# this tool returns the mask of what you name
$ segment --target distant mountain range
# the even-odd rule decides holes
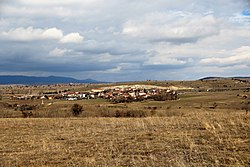
[[[246,80],[250,80],[250,77],[205,77],[198,80],[204,81],[209,80],[216,80],[231,79]]]
[[[79,80],[69,77],[62,77],[54,76],[42,77],[30,76],[12,75],[0,75],[0,84],[4,85],[11,84],[25,84],[29,85],[42,84],[53,84],[78,83],[104,83],[102,82],[90,79]]]
[[[20,84],[27,85],[32,85],[51,84],[58,84],[77,83],[104,83],[106,82],[97,81],[92,79],[88,79],[80,80],[74,78],[68,77],[51,76],[45,77],[30,76],[14,75],[0,75],[0,85]],[[215,80],[232,79],[239,80],[245,80],[250,81],[250,77],[205,77],[200,79],[198,79],[202,81]]]

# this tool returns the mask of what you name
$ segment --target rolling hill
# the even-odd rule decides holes
[[[250,80],[250,77],[205,77],[198,80],[204,81],[215,80],[217,80],[229,79],[238,80]]]

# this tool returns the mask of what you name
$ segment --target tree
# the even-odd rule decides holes
[[[83,107],[82,106],[78,104],[74,104],[71,109],[71,111],[74,116],[78,116],[82,113],[83,109]]]

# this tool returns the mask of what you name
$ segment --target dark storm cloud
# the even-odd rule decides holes
[[[71,55],[75,53],[70,53],[70,55],[60,56],[47,56],[47,47],[52,49],[55,47],[45,44],[41,41],[39,42],[0,42],[1,46],[0,55],[1,62],[0,63],[0,72],[9,72],[7,71],[16,72],[40,71],[49,72],[68,72],[91,71],[101,71],[111,69],[115,67],[115,64],[105,63],[106,62],[100,63],[96,62],[93,58],[82,55]],[[28,46],[30,45],[34,46],[31,48]]]
[[[41,61],[37,61],[31,60],[28,58],[26,59],[22,54],[20,57],[16,56],[14,58],[0,62],[0,72],[23,72],[34,71],[55,72],[72,72],[93,71],[101,71],[110,69],[115,67],[115,66],[108,63],[103,63],[101,64],[93,62],[71,62],[67,63],[63,62],[57,62]]]
[[[15,62],[11,63],[9,62],[1,63],[0,72],[27,72],[34,71],[53,72],[69,72],[96,71],[101,71],[110,69],[112,67],[109,65],[102,64],[104,65],[102,65],[93,63],[89,64],[90,63],[86,64],[82,63],[76,64],[71,63],[70,65],[67,63],[56,64],[44,62],[40,62],[35,64],[31,62],[22,62],[18,61],[20,62]]]

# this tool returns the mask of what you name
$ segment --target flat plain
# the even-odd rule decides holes
[[[46,101],[44,105],[34,110],[31,118],[22,118],[22,112],[12,108],[12,104],[40,104],[41,100],[27,101],[18,101],[9,99],[10,94],[6,87],[2,87],[0,117],[0,166],[123,166],[250,166],[250,133],[249,92],[250,83],[231,80],[224,81],[206,81],[205,83],[200,81],[168,82],[153,83],[161,86],[172,85],[178,86],[183,85],[196,88],[192,91],[182,91],[176,101],[159,101],[147,100],[139,102],[113,104],[104,99],[97,99],[73,101],[56,100]],[[83,112],[77,117],[72,116],[71,106],[76,103],[83,106]],[[141,114],[128,115],[117,117],[117,112],[132,112]],[[76,90],[85,90],[86,86],[77,86],[69,88]],[[32,91],[42,91],[35,88],[26,87],[21,89],[32,89]],[[60,89],[53,86],[49,89]],[[9,89],[18,89],[14,87]],[[101,85],[93,85],[97,87]]]

